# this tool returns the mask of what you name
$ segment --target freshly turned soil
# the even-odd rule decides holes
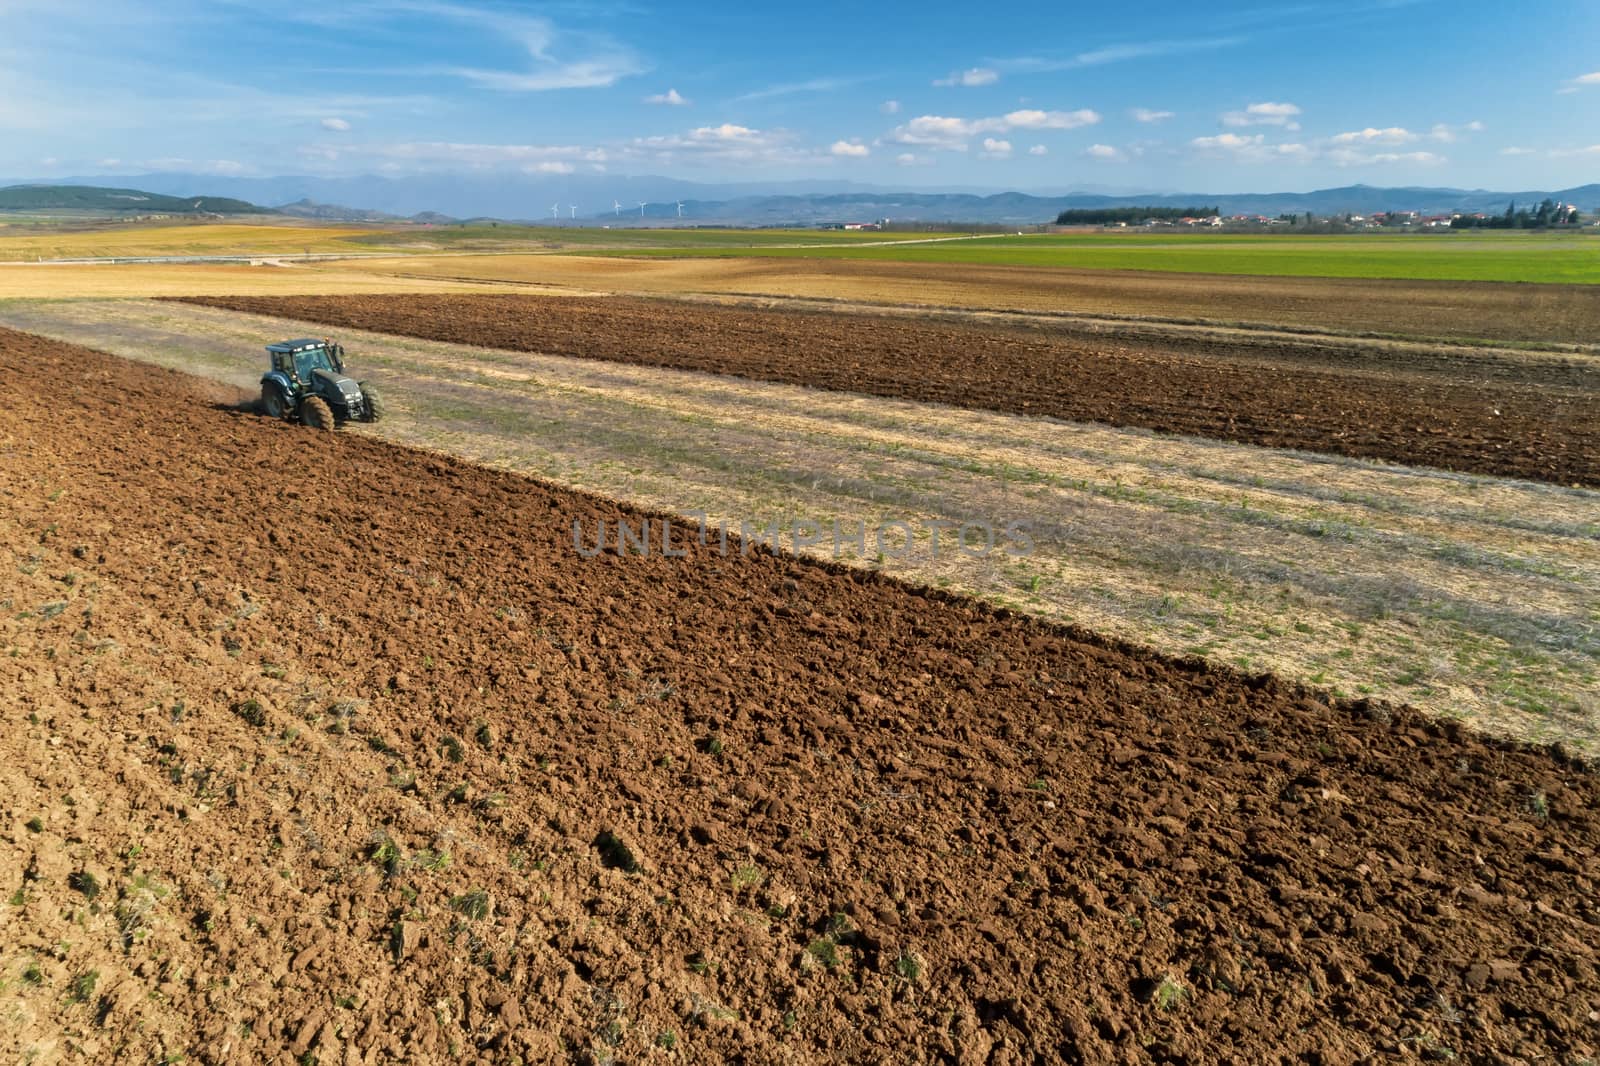
[[[1573,1063],[1598,1051],[1600,778],[1554,752],[1514,748],[1396,709],[1336,702],[1276,680],[1158,657],[961,599],[764,552],[726,557],[685,537],[686,558],[574,551],[572,526],[650,518],[607,501],[346,432],[325,435],[251,415],[231,388],[0,329],[0,641],[0,796],[0,890],[9,1058],[44,1040],[144,1062],[180,1052],[193,1061],[548,1061],[1351,1062],[1378,1055]]]

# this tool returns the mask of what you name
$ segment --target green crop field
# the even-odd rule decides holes
[[[1088,234],[1013,235],[928,242],[814,247],[717,245],[714,237],[703,244],[617,250],[616,254],[676,256],[795,256],[1000,266],[1054,267],[1243,275],[1600,284],[1600,233],[1445,233],[1328,235]],[[587,254],[607,254],[596,248]]]
[[[706,229],[634,227],[625,212],[614,228],[587,222],[574,226],[478,223],[388,229],[362,237],[353,243],[384,247],[421,243],[445,249],[484,249],[502,246],[507,249],[528,250],[532,248],[652,253],[703,250],[718,254],[736,254],[752,248],[795,248],[812,245],[841,246],[955,236],[951,234],[903,233],[801,229]]]

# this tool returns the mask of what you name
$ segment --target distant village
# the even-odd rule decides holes
[[[1310,213],[1285,213],[1274,217],[1261,214],[1224,214],[1214,209],[1149,208],[1074,209],[1061,212],[1052,228],[1062,230],[1087,227],[1119,229],[1152,229],[1169,228],[1257,230],[1279,228],[1332,231],[1376,230],[1507,229],[1538,229],[1573,228],[1585,225],[1584,215],[1576,206],[1548,199],[1521,209],[1513,201],[1502,214],[1476,213],[1423,214],[1417,211],[1381,211],[1368,214],[1348,213],[1321,215]],[[1600,220],[1589,220],[1588,226],[1600,225]]]

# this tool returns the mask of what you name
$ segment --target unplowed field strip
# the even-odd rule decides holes
[[[1016,328],[919,322],[885,316],[751,309],[625,298],[557,298],[511,295],[411,295],[388,297],[250,297],[194,298],[210,306],[495,348],[686,369],[922,401],[1151,429],[1157,431],[1567,484],[1600,485],[1600,361],[1584,356],[1397,357],[1391,366],[1371,348],[1197,337],[1151,341],[1062,339]]]
[[[683,545],[685,558],[572,552],[571,523],[648,517],[595,498],[357,436],[322,436],[236,414],[226,387],[1,330],[0,455],[4,714],[3,935],[9,1046],[85,1044],[194,1058],[641,1058],[672,1045],[698,1060],[1202,1061],[1355,1060],[1381,1053],[1571,1061],[1596,1053],[1600,779],[1554,754],[1506,747],[1376,706],[1334,703],[1279,681],[1168,660],[953,598],[792,559]]]

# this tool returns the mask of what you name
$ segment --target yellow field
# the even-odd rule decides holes
[[[112,227],[79,230],[65,229],[34,229],[22,234],[0,236],[0,260],[30,262],[38,259],[147,256],[234,255],[358,252],[369,249],[347,243],[346,238],[368,235],[373,229],[350,226],[201,223],[164,226]]]
[[[503,291],[503,287],[487,282],[459,282],[443,279],[411,278],[370,270],[363,263],[348,261],[285,266],[226,264],[0,264],[0,299],[67,299],[71,298],[200,295],[334,295],[383,292]]]

